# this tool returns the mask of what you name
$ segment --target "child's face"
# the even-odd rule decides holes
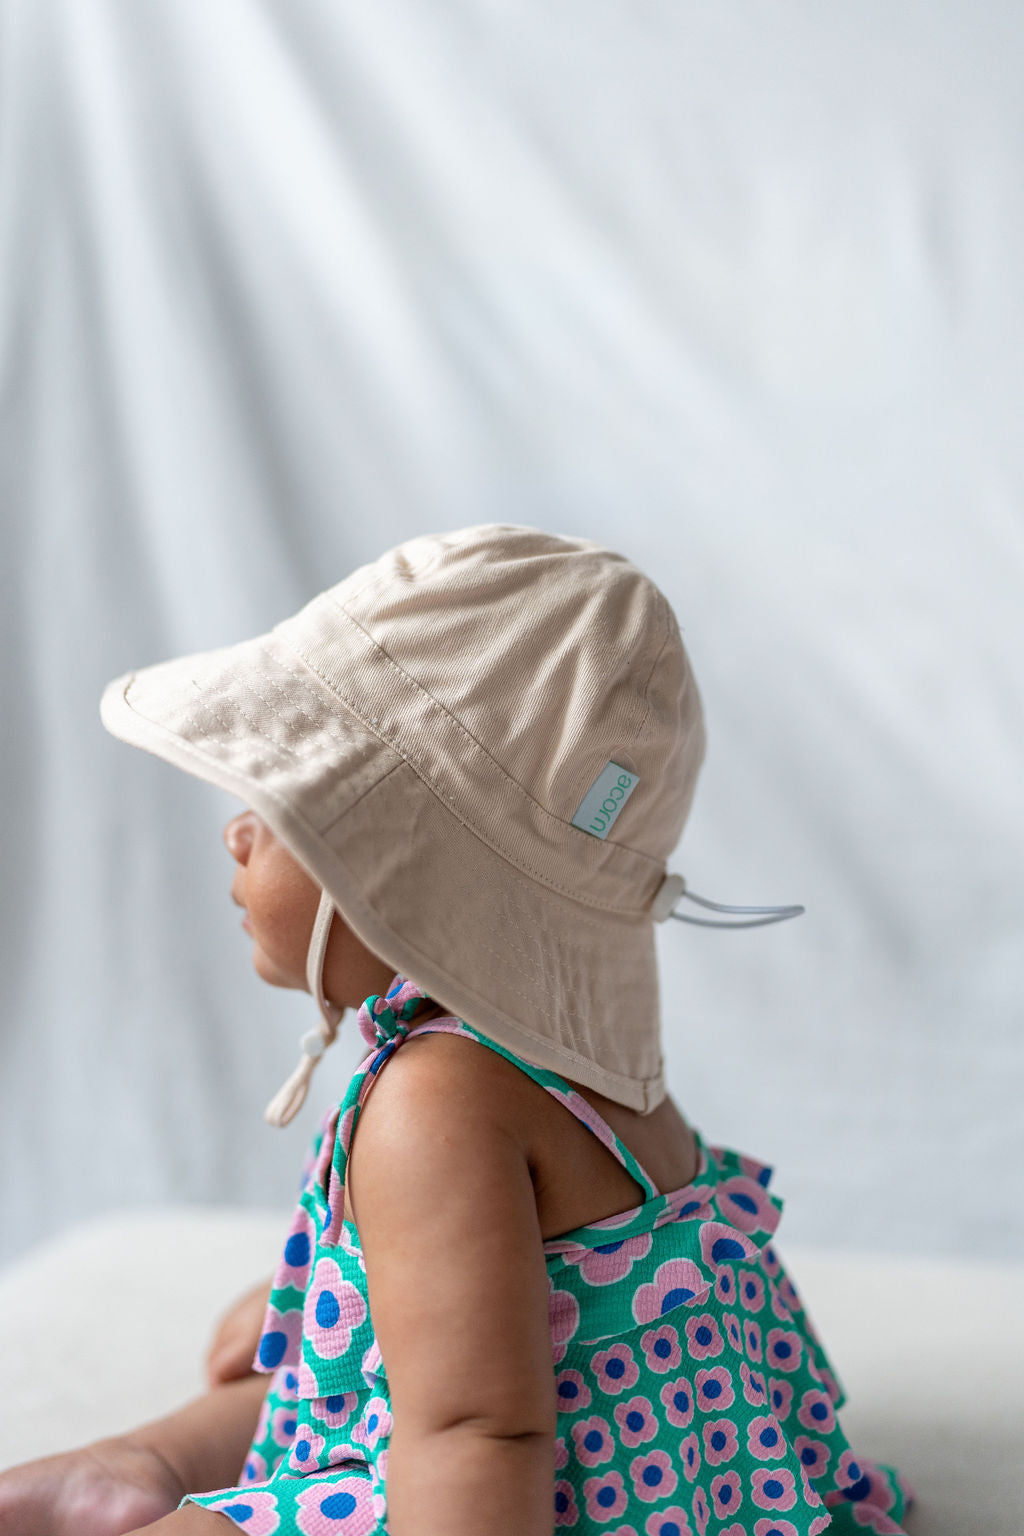
[[[305,971],[307,951],[320,897],[320,888],[255,812],[245,811],[226,823],[223,839],[237,866],[231,888],[232,899],[247,911],[242,923],[254,940],[253,965],[262,979],[275,986],[308,990]],[[390,965],[372,954],[336,912],[324,961],[323,980],[325,997],[339,1006],[358,1008],[368,995],[384,993],[395,972]]]

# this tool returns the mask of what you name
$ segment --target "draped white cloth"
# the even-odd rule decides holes
[[[727,902],[806,902],[799,921],[732,935],[668,924],[660,932],[668,1070],[675,1100],[706,1132],[774,1162],[787,1209],[781,1234],[820,1244],[990,1259],[1022,1256],[1023,1066],[1024,450],[1019,424],[1024,368],[1024,24],[1019,7],[993,0],[756,7],[617,0],[326,3],[322,0],[3,0],[0,4],[0,491],[3,509],[4,874],[0,1251],[9,1255],[87,1213],[168,1201],[287,1202],[310,1125],[359,1057],[350,1017],[296,1125],[278,1134],[260,1116],[314,1016],[309,999],[272,993],[252,972],[218,828],[238,804],[105,736],[96,709],[103,682],[128,667],[254,635],[357,564],[415,532],[504,519],[600,538],[651,571],[676,607],[705,697],[710,749],[690,824],[674,863],[701,893]]]

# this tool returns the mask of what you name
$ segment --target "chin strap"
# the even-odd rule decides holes
[[[307,983],[322,1016],[319,1025],[305,1033],[300,1040],[301,1055],[297,1067],[265,1108],[264,1117],[268,1123],[279,1128],[287,1125],[302,1106],[314,1071],[322,1054],[334,1041],[345,1009],[327,1001],[323,991],[323,965],[335,910],[332,900],[325,888],[321,895],[307,953],[306,968]]]
[[[652,902],[651,913],[655,921],[662,922],[670,917],[697,925],[725,928],[742,928],[780,921],[803,914],[806,907],[798,904],[783,906],[748,906],[717,903],[687,891],[685,878],[677,874],[666,874]],[[725,922],[678,913],[673,909],[680,898],[688,899],[706,908],[720,912],[742,914],[766,914],[747,921]]]

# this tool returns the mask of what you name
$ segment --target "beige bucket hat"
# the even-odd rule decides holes
[[[322,995],[323,954],[335,908],[366,946],[444,1006],[511,1051],[644,1113],[665,1096],[654,925],[672,915],[686,882],[665,868],[685,824],[706,747],[701,702],[675,617],[659,588],[626,558],[592,541],[510,524],[486,524],[412,538],[360,567],[264,635],[234,645],[153,665],[111,681],[101,698],[102,721],[113,734],[235,794],[260,815],[323,889],[306,965],[321,1024],[303,1038],[300,1067],[266,1111],[273,1124],[284,1124],[301,1104],[312,1069],[343,1014]],[[722,908],[782,915],[802,909]]]

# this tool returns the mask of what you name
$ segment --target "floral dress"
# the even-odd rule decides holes
[[[435,1017],[417,1029],[409,1025],[428,998],[416,984],[398,974],[385,997],[371,995],[359,1009],[358,1025],[371,1050],[314,1142],[299,1202],[276,1272],[254,1367],[271,1378],[254,1438],[236,1487],[188,1495],[186,1500],[221,1512],[251,1536],[376,1536],[387,1532],[387,1459],[392,1420],[387,1371],[373,1331],[358,1231],[344,1216],[345,1167],[358,1114],[374,1077],[410,1033],[455,1032],[499,1052],[539,1083],[595,1134],[646,1192],[642,1205],[545,1241],[552,1357],[558,1412],[551,1532],[587,1536],[813,1536],[826,1531],[898,1536],[911,1493],[894,1469],[854,1454],[837,1419],[844,1393],[772,1242],[783,1204],[769,1189],[770,1167],[732,1150],[699,1142],[700,1165],[693,1183],[664,1195],[589,1103],[557,1074],[517,1057],[460,1019]]]

